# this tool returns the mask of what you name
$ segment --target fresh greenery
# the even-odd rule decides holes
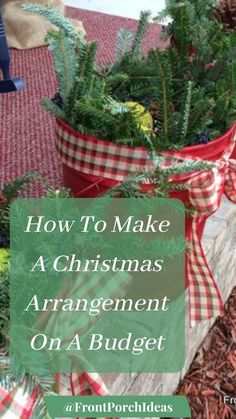
[[[11,391],[16,383],[26,392],[30,394],[36,385],[39,390],[32,418],[38,419],[44,419],[48,417],[47,409],[44,400],[44,395],[49,393],[54,394],[55,390],[55,379],[53,375],[34,376],[21,372],[12,373],[9,368],[8,348],[9,344],[9,321],[10,315],[9,282],[9,268],[5,271],[0,273],[0,385],[8,391]],[[210,162],[194,161],[189,161],[177,162],[167,167],[163,165],[163,158],[156,153],[150,146],[150,157],[153,162],[154,167],[154,171],[143,173],[138,173],[127,179],[122,183],[108,192],[108,196],[125,198],[127,197],[147,199],[154,197],[166,197],[171,189],[185,189],[186,185],[180,183],[174,184],[169,182],[169,177],[213,168],[214,164]],[[0,204],[2,218],[1,228],[4,228],[9,247],[9,208],[10,204],[18,195],[32,178],[39,178],[36,174],[31,174],[4,185]],[[70,197],[70,192],[66,189],[57,190],[50,188],[45,191],[46,198],[58,199]],[[176,244],[178,250],[180,245],[185,246],[185,242],[179,240],[176,243],[172,242],[169,246],[168,253],[169,255],[176,251]],[[145,181],[151,184],[149,190],[144,191],[142,185]]]
[[[19,196],[20,192],[24,191],[31,180],[43,180],[37,173],[30,173],[13,181],[5,184],[0,195],[0,384],[6,391],[10,391],[17,385],[21,386],[24,392],[31,394],[36,385],[39,391],[35,405],[32,418],[37,419],[42,419],[49,418],[43,396],[46,393],[53,393],[55,389],[55,377],[51,375],[35,376],[21,372],[17,373],[13,373],[10,369],[8,354],[9,346],[10,299],[9,270],[8,260],[9,256],[10,236],[9,226],[10,216],[10,204]],[[70,196],[70,191],[64,188],[57,190],[52,188],[46,188],[45,197],[54,199],[67,198]]]
[[[14,180],[15,181],[5,183],[1,192],[0,193],[0,248],[4,248],[8,247],[9,243],[10,225],[10,206],[14,199],[18,197],[20,193],[25,191],[29,183],[34,180],[43,180],[37,173],[28,173],[23,176]]]
[[[53,9],[32,4],[24,4],[24,9],[38,14],[47,18],[58,27],[59,31],[51,30],[46,38],[53,53],[59,88],[59,92],[53,100],[43,99],[43,106],[52,114],[67,121],[73,128],[87,134],[103,138],[115,142],[134,145],[146,145],[147,141],[151,141],[156,149],[178,149],[187,145],[205,142],[225,132],[236,116],[236,31],[227,31],[217,19],[213,18],[213,9],[217,1],[211,0],[166,0],[166,9],[155,19],[159,21],[168,16],[171,22],[163,29],[162,37],[166,40],[165,48],[160,48],[158,43],[145,57],[142,53],[142,43],[150,18],[150,12],[142,12],[136,34],[121,29],[117,36],[117,45],[115,49],[115,62],[106,69],[99,69],[96,64],[97,42],[86,43],[69,20],[63,17]],[[147,133],[142,130],[142,116],[138,121],[132,109],[126,106],[127,101],[144,105],[143,113],[148,111],[153,117],[153,127]]]
[[[75,129],[87,134],[100,137],[114,141],[130,141],[145,142],[145,135],[139,126],[131,110],[123,104],[115,108],[112,106],[115,99],[110,96],[113,89],[113,85],[121,82],[127,76],[118,74],[117,76],[107,78],[100,73],[95,64],[96,60],[97,46],[97,42],[87,43],[84,41],[70,21],[62,16],[56,11],[48,7],[44,7],[33,4],[26,4],[22,7],[27,11],[33,12],[45,17],[52,23],[57,26],[59,30],[51,30],[46,37],[50,48],[53,54],[59,89],[59,93],[54,100],[44,99],[42,102],[46,110],[57,117],[65,120]],[[134,41],[135,50],[138,52],[142,35],[142,30]]]
[[[3,348],[7,351],[9,340],[8,332],[9,318],[9,266],[8,266],[10,242],[10,208],[12,203],[27,187],[30,182],[34,180],[39,180],[44,184],[44,180],[36,173],[29,173],[11,182],[5,183],[0,194],[0,349]],[[55,199],[66,198],[70,197],[70,191],[64,188],[57,190],[48,187],[45,192],[45,197]]]
[[[35,13],[42,17],[44,17],[49,21],[56,26],[65,33],[66,36],[71,39],[75,41],[75,45],[78,41],[83,39],[83,37],[79,31],[78,32],[75,26],[71,20],[61,15],[59,11],[48,6],[46,7],[39,4],[25,2],[22,6],[23,11],[31,12]]]
[[[145,198],[145,199],[153,197],[157,198],[168,198],[171,192],[185,190],[189,189],[187,184],[180,179],[183,175],[212,169],[216,166],[212,162],[197,160],[190,160],[186,159],[181,162],[177,161],[173,161],[168,165],[163,164],[164,161],[162,156],[158,156],[155,150],[150,150],[150,158],[153,163],[154,170],[143,173],[137,173],[127,178],[121,183],[109,190],[107,194],[112,197],[133,198]],[[186,213],[189,213],[194,209],[189,206],[189,208],[186,207]],[[175,180],[170,182],[171,177],[175,177]]]
[[[167,0],[165,11],[160,14],[157,20],[159,22],[165,17],[170,17],[170,24],[163,29],[163,37],[166,42],[166,47],[162,50],[157,48],[150,51],[147,57],[133,57],[129,50],[118,63],[111,67],[112,74],[123,73],[130,76],[115,89],[115,94],[122,100],[132,100],[143,103],[151,110],[155,101],[157,105],[157,117],[155,137],[152,141],[160,148],[169,149],[201,142],[207,131],[212,138],[224,133],[231,123],[235,120],[236,112],[236,86],[235,82],[236,68],[236,32],[226,32],[223,26],[217,21],[212,18],[212,8],[216,2],[212,0],[205,1],[201,0]]]
[[[235,105],[234,101],[236,69],[235,54],[235,35],[224,32],[218,22],[211,20],[212,1],[174,1],[168,0],[166,13],[174,19],[166,30],[166,35],[170,40],[165,50],[153,49],[145,58],[142,54],[142,42],[150,16],[148,12],[142,12],[136,35],[120,29],[117,37],[116,60],[108,69],[100,69],[95,65],[98,44],[85,42],[71,23],[52,9],[34,5],[24,5],[25,10],[35,12],[47,18],[58,27],[58,31],[50,31],[47,38],[53,54],[60,93],[53,99],[43,99],[44,107],[52,114],[67,121],[70,125],[81,132],[103,138],[111,141],[134,145],[148,145],[155,170],[150,173],[138,173],[127,179],[121,184],[109,191],[110,196],[145,198],[168,196],[170,190],[186,189],[186,185],[180,183],[174,184],[169,182],[169,177],[212,168],[213,163],[186,161],[166,167],[162,166],[162,158],[156,153],[156,149],[168,149],[179,148],[194,141],[209,127],[213,136],[223,133],[235,116]],[[9,370],[7,354],[9,339],[9,271],[0,273],[0,346],[2,353],[0,360],[0,385],[10,390],[14,382],[22,386],[25,391],[31,391],[36,384],[40,390],[34,413],[34,418],[41,419],[48,417],[42,394],[55,391],[53,377],[34,377],[28,374],[12,375]],[[2,243],[1,247],[9,247],[9,209],[11,203],[32,177],[28,175],[13,183],[5,185],[0,198],[0,227]],[[69,191],[49,189],[45,196],[56,199],[69,197]],[[143,130],[143,118],[148,112],[153,115],[153,130]],[[133,102],[145,106],[138,118],[127,102]],[[144,192],[142,184],[148,181],[151,185],[149,190]]]
[[[6,352],[9,341],[8,331],[9,323],[9,276],[8,265],[10,241],[10,207],[13,200],[17,198],[21,192],[23,192],[31,181],[41,179],[37,173],[29,173],[11,182],[5,183],[0,194],[0,351],[3,347]]]

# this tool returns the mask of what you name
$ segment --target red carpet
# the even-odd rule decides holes
[[[49,185],[58,187],[62,185],[61,168],[54,147],[54,119],[41,109],[40,98],[53,96],[56,90],[56,85],[50,52],[49,53],[47,47],[43,47],[31,50],[21,51],[11,50],[11,63],[12,75],[22,77],[26,84],[26,90],[15,94],[1,95],[0,100],[1,125],[0,144],[0,189],[5,181],[9,181],[30,171],[36,171],[48,179]],[[98,55],[98,63],[105,64],[112,62],[117,32],[121,27],[134,31],[137,26],[137,21],[90,11],[68,8],[67,12],[70,17],[82,20],[86,30],[88,40],[97,40],[101,42]],[[160,27],[151,23],[144,42],[144,50],[146,51],[157,43],[161,44],[160,36]],[[29,191],[29,196],[39,196],[42,192],[40,185],[34,184]]]

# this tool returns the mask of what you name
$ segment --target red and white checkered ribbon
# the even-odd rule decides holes
[[[59,374],[56,375],[57,391],[60,395],[67,396],[86,396],[90,395],[97,396],[104,396],[108,395],[108,391],[105,385],[100,376],[96,373],[87,373],[83,373]]]
[[[116,144],[92,137],[80,133],[75,131],[62,120],[56,120],[56,147],[62,162],[73,169],[86,174],[121,182],[132,173],[141,172],[145,169],[154,167],[147,151],[144,147],[130,147],[123,145]]]
[[[21,384],[15,386],[12,391],[8,391],[0,386],[0,417],[3,419],[30,419],[34,411],[39,392],[37,385],[30,394],[23,391],[24,383]],[[57,394],[64,396],[86,396],[90,395],[97,396],[105,396],[109,394],[104,383],[99,375],[95,373],[81,373],[79,374],[73,373],[71,374],[57,374],[56,376]]]
[[[192,326],[200,321],[215,317],[223,313],[224,306],[217,286],[207,263],[201,244],[198,233],[198,225],[205,217],[214,213],[220,206],[223,193],[225,193],[228,199],[236,204],[236,160],[230,160],[228,157],[229,153],[227,152],[223,159],[216,162],[216,167],[208,171],[198,173],[188,181],[190,202],[195,209],[190,240],[190,246],[187,256],[187,272],[189,284],[189,290],[190,320]],[[235,143],[235,136],[232,143]]]
[[[192,326],[199,322],[221,314],[223,309],[223,303],[218,289],[207,263],[198,234],[198,226],[200,222],[218,209],[224,192],[231,202],[236,203],[236,160],[230,160],[229,158],[235,146],[236,135],[234,135],[231,142],[222,159],[216,162],[216,167],[203,172],[198,172],[190,177],[187,182],[189,190],[189,199],[195,210],[190,241],[190,247],[187,254],[187,271],[189,287],[190,321]],[[74,137],[74,131],[62,122],[58,120],[57,127],[57,147],[63,162],[71,167],[89,174],[111,178],[121,181],[133,171],[142,171],[144,167],[152,167],[147,151],[141,147],[135,148],[110,145],[103,141],[94,139],[92,143],[90,138],[83,136],[82,141],[78,146],[78,136]],[[0,417],[8,419],[31,419],[38,393],[37,386],[31,394],[23,394],[21,386],[16,386],[12,392],[8,392],[0,387]],[[57,389],[59,394],[66,395],[98,395],[103,396],[107,395],[107,390],[99,375],[84,373],[74,374],[58,374],[57,379]],[[173,157],[176,161],[184,159],[176,153]],[[97,146],[100,153],[97,158]]]
[[[189,288],[190,322],[192,326],[201,321],[209,319],[222,313],[223,305],[219,291],[207,263],[201,244],[198,231],[199,223],[219,208],[224,191],[231,201],[235,202],[236,168],[236,161],[228,160],[235,146],[235,129],[234,127],[230,144],[224,153],[222,160],[217,161],[215,169],[204,172],[197,172],[188,176],[176,176],[171,180],[179,182],[183,181],[187,183],[189,190],[189,200],[196,210],[194,215],[190,240],[190,247],[187,253],[187,277]],[[140,172],[154,168],[146,149],[142,147],[132,147],[122,146],[84,135],[74,131],[64,121],[58,120],[56,127],[57,138],[56,146],[63,163],[74,169],[87,174],[99,176],[103,178],[116,180],[117,182],[122,181],[133,172]],[[184,161],[182,154],[177,153],[166,154],[163,166]]]
[[[0,386],[0,417],[3,419],[30,419],[34,410],[36,401],[38,396],[38,390],[36,386],[31,394],[23,391],[23,385],[16,385],[12,391],[8,391],[4,389],[4,388]]]

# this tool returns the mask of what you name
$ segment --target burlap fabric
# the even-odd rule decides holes
[[[45,45],[45,38],[47,31],[53,26],[43,18],[33,14],[23,11],[21,6],[26,0],[2,0],[2,10],[5,28],[9,47],[20,49],[29,49]],[[42,5],[49,5],[57,9],[62,13],[64,13],[64,5],[62,0],[30,0],[30,3],[34,3]],[[76,26],[84,33],[84,29],[82,23],[78,21],[75,21]]]

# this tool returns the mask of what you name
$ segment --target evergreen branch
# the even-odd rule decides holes
[[[180,191],[189,189],[186,184],[174,183],[170,178],[175,175],[182,175],[211,169],[215,167],[215,163],[196,160],[186,160],[180,163],[173,164],[167,167],[163,166],[164,157],[153,151],[150,156],[152,160],[154,168],[142,173],[134,173],[119,184],[109,190],[107,194],[112,197],[138,198],[163,197],[168,197],[169,191],[172,190]],[[150,189],[151,193],[145,193],[140,186],[143,184],[150,184]]]
[[[168,112],[169,114],[168,108],[167,89],[167,85],[166,76],[160,57],[159,51],[154,51],[154,55],[159,72],[160,78],[162,98],[163,116],[163,125],[164,139],[165,143],[167,143],[169,139],[169,135],[168,116]]]
[[[186,7],[186,3],[180,3],[176,6],[179,8],[180,18],[180,25],[179,30],[181,31],[179,34],[178,40],[180,41],[180,54],[183,60],[185,59],[186,55],[187,54],[188,54],[189,39],[187,38],[188,34],[187,30],[188,28],[186,22],[186,20],[188,20]]]
[[[108,113],[105,113],[103,109],[99,109],[91,103],[85,102],[76,102],[76,124],[84,127],[88,127],[95,132],[100,132],[104,139],[107,134],[113,139],[113,134],[116,122],[115,117]]]
[[[45,98],[41,100],[41,103],[45,110],[57,118],[58,118],[62,119],[67,120],[66,116],[63,110],[50,99],[49,98]]]
[[[24,11],[33,13],[45,18],[46,19],[51,23],[57,27],[64,32],[66,36],[74,40],[78,39],[83,40],[83,36],[81,34],[76,28],[71,21],[71,20],[65,17],[57,10],[49,6],[41,6],[40,4],[28,3],[27,2],[22,5],[22,7]]]
[[[185,139],[187,135],[189,124],[191,108],[192,94],[192,90],[193,84],[190,80],[188,83],[187,90],[187,95],[185,107],[183,117],[182,127],[181,131],[181,135],[182,139]]]
[[[137,59],[140,55],[141,51],[141,45],[148,28],[149,18],[150,20],[151,12],[149,11],[142,11],[140,15],[140,18],[138,28],[136,33],[135,36],[132,47],[132,54],[131,54],[133,59]]]
[[[105,81],[106,89],[106,93],[115,95],[117,90],[118,89],[126,82],[130,79],[128,75],[124,73],[121,72],[114,75],[110,75],[106,77]]]
[[[97,42],[92,42],[92,43],[81,46],[79,54],[77,58],[77,76],[75,80],[75,84],[73,89],[72,89],[68,98],[68,105],[69,111],[72,116],[72,121],[75,116],[75,110],[72,106],[71,110],[71,102],[75,104],[79,100],[88,93],[88,89],[90,88],[90,94],[92,97],[91,86],[91,82],[95,80],[93,79],[94,72],[95,62],[97,50]]]
[[[63,99],[69,96],[70,92],[74,87],[75,77],[77,69],[77,64],[72,42],[71,39],[66,36],[64,32],[58,31],[53,30],[48,33],[47,39],[49,46],[53,53],[55,68],[59,85],[60,93]]]
[[[188,190],[188,185],[184,184],[173,184],[171,187],[172,190],[177,191],[181,191]]]
[[[126,53],[130,52],[130,51],[132,48],[132,44],[134,36],[133,33],[124,29],[120,29],[117,34],[117,44],[115,48],[115,50],[116,62],[120,62]]]
[[[130,112],[130,111],[129,107],[124,104],[121,103],[116,101],[111,98],[108,100],[108,104],[104,106],[104,109],[109,111],[112,114],[110,115],[115,115],[122,114]]]
[[[143,195],[143,194],[140,189],[140,178],[137,177],[139,176],[134,176],[126,179],[121,183],[111,188],[106,194],[107,195],[111,197],[116,197],[121,196],[125,198],[140,198],[144,196],[147,197],[147,195]]]
[[[78,78],[81,79],[86,78],[90,79],[93,73],[94,69],[95,62],[97,50],[97,42],[92,42],[92,43],[84,45],[83,48],[81,48],[79,56],[78,67]]]
[[[181,66],[189,62],[189,47],[191,43],[192,35],[192,28],[190,22],[191,22],[192,8],[191,2],[187,0],[184,1],[171,1],[166,9],[168,9],[172,19],[170,24],[168,28],[169,35],[173,37],[174,43],[174,47],[179,57],[179,62]]]
[[[5,183],[2,190],[2,193],[5,199],[9,202],[18,196],[20,192],[24,191],[30,181],[34,180],[38,180],[42,181],[42,178],[40,174],[36,172],[29,172],[19,178],[16,179],[12,182]]]
[[[215,164],[211,162],[206,161],[186,159],[182,163],[178,163],[170,166],[164,167],[161,169],[165,174],[167,176],[179,175],[186,174],[213,169],[215,166]]]
[[[34,404],[34,409],[32,414],[31,419],[50,419],[44,399],[44,397],[40,396],[39,396],[36,401],[35,406]]]
[[[184,146],[205,142],[218,135],[223,134],[236,116],[236,32],[226,32],[212,17],[212,8],[213,0],[166,0],[166,8],[161,17],[170,16],[170,21],[165,31],[170,41],[164,50],[150,51],[147,56],[141,54],[142,41],[147,30],[150,12],[142,12],[136,33],[133,37],[131,33],[122,29],[117,33],[116,62],[107,69],[97,70],[95,45],[87,45],[81,41],[76,30],[70,21],[51,8],[30,4],[23,6],[28,11],[34,11],[59,27],[59,34],[53,35],[49,34],[48,38],[55,52],[55,66],[62,97],[64,117],[57,107],[48,102],[45,108],[50,112],[67,120],[70,125],[76,129],[81,129],[85,133],[119,143],[135,145],[145,145],[145,140],[139,125],[132,122],[130,114],[117,106],[106,107],[109,96],[115,101],[122,103],[130,101],[144,105],[152,113],[154,122],[154,132],[150,136],[154,146],[160,150],[177,150]],[[78,101],[82,107],[86,104],[94,109],[94,118],[83,115],[81,121]],[[115,126],[111,126],[112,117]],[[102,125],[102,114],[105,119]],[[72,61],[68,60],[67,53]]]
[[[169,10],[166,8],[164,9],[158,13],[158,15],[153,18],[153,21],[158,24],[162,24],[162,22],[166,20],[168,17],[169,19]]]

